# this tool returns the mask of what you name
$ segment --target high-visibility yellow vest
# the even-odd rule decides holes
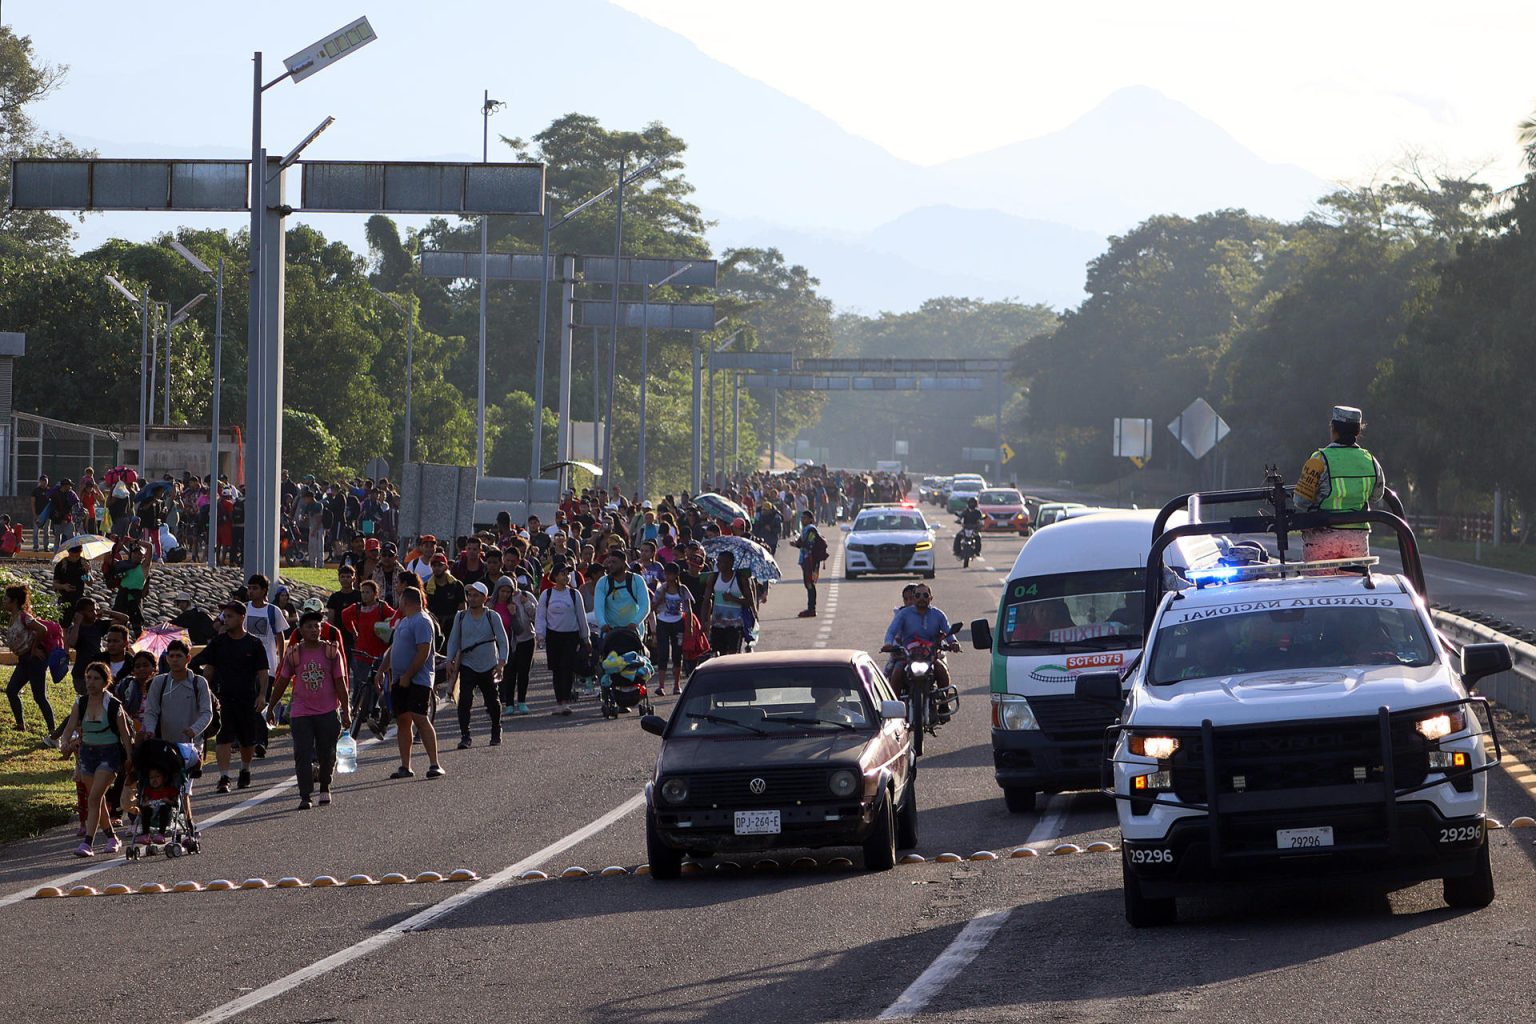
[[[1324,511],[1359,511],[1367,509],[1377,483],[1376,463],[1369,451],[1357,446],[1330,446],[1316,452],[1328,464],[1330,491],[1320,504]],[[1368,529],[1367,524],[1356,524],[1345,528]]]

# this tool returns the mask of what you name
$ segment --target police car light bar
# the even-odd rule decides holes
[[[1268,577],[1282,577],[1288,574],[1299,575],[1309,570],[1339,570],[1351,568],[1361,568],[1368,569],[1380,563],[1380,559],[1375,556],[1282,563],[1278,562],[1237,565],[1220,565],[1197,569],[1186,570],[1184,577],[1198,589],[1214,584]]]

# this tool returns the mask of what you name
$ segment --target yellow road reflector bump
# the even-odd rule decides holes
[[[1505,827],[1503,823],[1499,819],[1489,818],[1486,821],[1486,828],[1489,830],[1499,830]]]
[[[64,897],[65,893],[62,889],[49,886],[40,888],[35,894],[34,898],[40,899]]]
[[[600,876],[604,878],[615,877],[624,877],[629,875],[629,870],[621,866],[614,865],[606,867],[600,870]]]
[[[530,869],[522,873],[519,877],[523,880],[533,881],[534,880],[547,880],[550,876],[545,872],[535,869]]]
[[[1031,847],[1025,846],[1021,846],[1013,849],[1010,853],[1010,859],[1029,858],[1039,857],[1039,852]]]
[[[311,887],[318,888],[334,887],[341,884],[334,876],[326,875],[317,876],[311,883]]]
[[[766,858],[756,861],[753,865],[753,869],[761,871],[774,871],[779,869],[780,865],[778,861],[773,859]]]
[[[729,873],[741,871],[741,866],[738,862],[732,861],[722,861],[715,864],[715,871],[721,873]]]
[[[946,852],[938,855],[934,860],[939,863],[958,863],[964,859],[959,855],[951,852]]]
[[[1083,852],[1081,847],[1070,843],[1064,843],[1056,846],[1050,853],[1054,856],[1075,854]]]
[[[94,896],[98,894],[96,888],[86,885],[78,885],[68,889],[68,895],[72,897]]]
[[[370,886],[375,884],[375,881],[367,874],[360,873],[349,876],[345,883],[346,886]]]
[[[791,865],[792,868],[803,870],[814,869],[819,865],[815,858],[808,857],[801,857],[794,860]]]
[[[451,871],[447,877],[447,880],[453,882],[470,882],[478,880],[478,876],[473,870],[466,868],[459,868]]]
[[[704,869],[702,865],[692,861],[686,861],[681,864],[680,870],[681,874],[689,875],[701,873]]]
[[[272,887],[267,880],[260,878],[248,878],[241,883],[240,888],[244,890],[264,890]]]
[[[926,862],[926,858],[919,854],[913,853],[907,853],[901,857],[899,863],[904,864],[917,864]]]
[[[831,859],[827,862],[827,866],[831,868],[840,869],[849,868],[853,867],[853,863],[849,858],[841,857]]]
[[[1509,823],[1509,828],[1516,829],[1536,827],[1536,818],[1521,815],[1515,818]]]
[[[644,863],[637,866],[632,873],[637,876],[646,876],[650,875],[650,867],[648,863]]]
[[[306,887],[306,884],[302,879],[292,876],[288,876],[279,879],[276,883],[276,887],[286,889]]]
[[[970,855],[969,860],[974,861],[990,861],[999,859],[997,853],[990,851],[976,851]]]
[[[203,886],[198,882],[190,880],[176,882],[172,890],[179,893],[194,892],[198,892],[203,890]]]
[[[167,887],[159,883],[144,883],[139,887],[138,892],[146,894],[151,894],[164,893],[168,891]]]
[[[441,882],[445,880],[443,875],[434,871],[425,871],[420,873],[416,876],[414,881],[419,884],[432,883]]]
[[[382,876],[379,880],[380,884],[389,885],[406,884],[412,880],[402,873],[392,872]]]
[[[133,893],[134,890],[129,886],[121,883],[115,883],[105,887],[102,891],[102,895],[125,895]]]
[[[564,879],[582,879],[590,877],[591,873],[585,867],[579,866],[570,866],[560,873],[560,877]]]
[[[1085,847],[1085,852],[1092,853],[1114,852],[1117,848],[1112,843],[1104,841],[1096,841]]]
[[[238,888],[233,881],[225,879],[217,879],[210,882],[204,887],[206,891],[231,891]]]

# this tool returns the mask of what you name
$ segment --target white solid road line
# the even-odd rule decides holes
[[[1011,910],[987,910],[980,913],[967,924],[950,944],[910,986],[889,1006],[878,1015],[878,1020],[896,1020],[910,1018],[922,1012],[933,998],[941,992],[953,978],[980,954],[1011,914]]]
[[[974,917],[951,943],[907,989],[878,1016],[880,1020],[905,1019],[919,1014],[947,985],[955,976],[978,956],[1009,917],[1012,910],[984,910]],[[1049,797],[1043,812],[1024,843],[1032,848],[1058,841],[1071,804],[1071,798],[1058,794]]]
[[[352,945],[192,1019],[188,1024],[218,1024],[326,974],[352,961],[388,946],[407,933],[425,930],[439,919],[494,891],[525,871],[533,869],[600,832],[643,805],[644,797],[642,792],[576,831],[456,894]]]
[[[106,855],[91,866],[76,872],[34,884],[25,889],[14,892],[0,898],[1,908],[29,899],[41,888],[49,886],[64,889],[74,885],[84,879],[113,868],[124,866],[125,861],[115,855]],[[297,778],[292,776],[208,818],[198,821],[198,831],[204,831],[240,814],[271,800],[292,788],[296,788]],[[377,743],[378,739],[369,739],[359,744],[359,749]]]

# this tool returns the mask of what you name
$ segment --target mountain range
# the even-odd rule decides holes
[[[658,120],[690,144],[685,159],[696,200],[714,224],[709,235],[715,246],[778,246],[789,261],[805,265],[839,307],[867,312],[908,310],[939,294],[1018,299],[1068,307],[1081,300],[1085,263],[1102,251],[1107,238],[1156,213],[1193,214],[1230,206],[1287,219],[1303,215],[1330,185],[1301,168],[1264,161],[1199,113],[1147,87],[1117,90],[1062,130],[930,166],[903,160],[803,103],[706,55],[686,38],[604,0],[565,0],[559,5],[500,5],[481,36],[515,30],[517,82],[535,84],[509,97],[524,134],[572,110],[595,115],[607,126],[634,128]],[[431,96],[416,110],[407,103],[392,116],[424,126],[403,158],[421,159],[454,146],[434,132]],[[143,142],[79,139],[106,155],[139,155]],[[124,228],[93,218],[82,230],[82,248]],[[362,228],[329,223],[325,230],[362,249]],[[474,159],[479,152],[438,157]]]

